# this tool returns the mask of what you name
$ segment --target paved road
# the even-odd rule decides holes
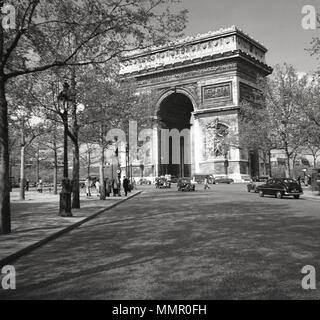
[[[66,235],[17,260],[15,264],[17,271],[17,288],[15,292],[0,291],[0,299],[10,298],[89,299],[264,299],[320,298],[320,290],[306,291],[301,288],[301,268],[306,264],[314,265],[320,275],[320,202],[315,200],[276,199],[272,197],[259,198],[257,194],[247,193],[244,185],[217,185],[206,191],[200,190],[182,193],[175,190],[157,190],[149,188],[141,195],[106,213]]]

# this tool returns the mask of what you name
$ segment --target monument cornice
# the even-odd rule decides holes
[[[237,63],[236,61],[240,59],[254,66],[263,72],[267,75],[272,73],[272,68],[267,65],[260,62],[245,53],[240,51],[234,52],[228,52],[221,54],[217,54],[213,56],[203,58],[196,61],[191,60],[182,64],[177,64],[169,65],[147,70],[143,70],[126,75],[123,75],[124,78],[133,78],[140,79],[144,81],[148,78],[165,78],[170,77],[171,74],[173,78],[179,79],[183,75],[188,76],[188,73],[192,73],[191,77],[196,77],[197,70],[198,68],[199,76],[201,76],[205,73],[217,73],[220,71],[225,72],[226,68],[231,71],[232,70],[237,70]],[[218,64],[224,62],[227,64]]]
[[[193,114],[196,118],[202,115],[206,115],[211,113],[215,113],[232,111],[236,111],[240,110],[240,107],[235,105],[231,105],[233,106],[224,106],[218,107],[196,110],[193,113]]]
[[[168,46],[158,48],[153,50],[143,51],[123,58],[121,62],[120,73],[123,77],[137,74],[146,73],[171,67],[192,64],[206,60],[210,60],[220,56],[226,56],[232,54],[241,52],[251,58],[262,66],[269,68],[266,64],[265,59],[266,48],[255,40],[235,27],[224,29],[220,32],[211,33],[199,36],[190,40],[182,40]]]

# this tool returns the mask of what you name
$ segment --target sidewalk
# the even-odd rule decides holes
[[[87,198],[85,194],[81,194],[81,209],[72,209],[73,217],[65,218],[58,216],[59,204],[59,195],[54,195],[48,192],[41,194],[33,191],[27,192],[25,201],[18,201],[19,194],[16,190],[11,193],[11,207],[12,233],[8,235],[0,235],[0,267],[47,242],[56,238],[62,234],[75,228],[105,211],[123,202],[142,192],[140,191],[134,191],[127,197],[108,197],[105,201],[101,201],[95,193],[91,198]]]
[[[308,199],[320,200],[320,196],[318,191],[313,191],[309,189],[311,188],[303,188],[303,193],[302,197]]]

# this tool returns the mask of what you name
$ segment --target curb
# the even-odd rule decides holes
[[[0,268],[4,266],[9,264],[15,260],[38,248],[51,241],[56,239],[62,235],[69,232],[74,229],[78,228],[81,225],[93,219],[104,212],[109,210],[121,204],[142,193],[142,190],[136,193],[118,201],[118,202],[113,204],[108,207],[101,210],[87,217],[86,218],[60,230],[37,242],[30,245],[10,255],[0,261]]]
[[[320,200],[320,196],[309,196],[304,194],[303,197],[305,199],[319,201]]]

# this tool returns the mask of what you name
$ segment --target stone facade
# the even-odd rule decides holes
[[[247,153],[237,147],[237,140],[239,133],[238,113],[241,100],[246,99],[254,102],[259,96],[259,91],[256,78],[268,76],[273,71],[265,62],[266,48],[236,27],[232,27],[191,38],[183,39],[165,47],[153,48],[147,51],[141,51],[127,57],[122,61],[121,73],[124,78],[136,78],[140,90],[153,91],[158,97],[158,102],[156,106],[150,106],[154,111],[155,120],[162,102],[167,97],[175,93],[183,94],[189,98],[193,106],[193,110],[190,121],[191,125],[191,174],[200,173],[219,175],[226,175],[240,181],[244,176],[249,175],[249,161]],[[158,176],[160,163],[159,154],[159,136],[156,124],[154,127],[152,140],[152,163],[147,165],[149,176]]]

